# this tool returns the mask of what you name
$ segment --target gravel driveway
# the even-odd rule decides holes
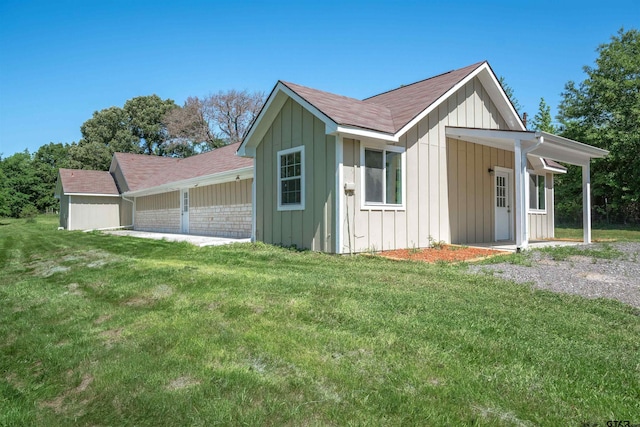
[[[532,267],[505,263],[486,265],[475,265],[470,267],[470,271],[477,273],[491,274],[520,283],[532,283],[537,288],[580,295],[587,298],[612,298],[640,309],[640,243],[611,243],[610,245],[622,253],[621,257],[614,259],[602,259],[581,255],[571,256],[562,261],[553,260],[550,255],[534,250],[529,255],[532,261]],[[578,249],[595,249],[602,248],[601,244],[577,246]]]

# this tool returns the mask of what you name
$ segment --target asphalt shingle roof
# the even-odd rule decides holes
[[[283,81],[282,83],[339,125],[353,126],[390,134],[396,133],[422,112],[444,95],[448,91],[479,67],[486,62],[483,61],[386,92],[361,100],[334,94]]]
[[[198,177],[206,176],[252,166],[254,160],[234,155],[240,143],[234,143],[209,152],[185,158],[172,158],[156,156],[125,153],[115,153],[116,160],[122,171],[130,191],[134,191],[151,188],[170,183]]]
[[[106,171],[82,170],[74,170],[61,168],[59,171],[63,192],[66,194],[92,194],[115,195],[119,195],[116,185],[110,173]]]

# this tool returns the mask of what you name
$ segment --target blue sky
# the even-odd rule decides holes
[[[99,109],[124,105],[125,101],[136,96],[155,94],[182,104],[188,96],[202,96],[222,90],[241,89],[271,91],[278,78],[354,98],[361,98],[487,59],[498,76],[504,76],[530,118],[536,113],[540,97],[544,97],[555,114],[565,82],[584,80],[583,65],[593,65],[597,46],[606,42],[621,28],[639,28],[640,10],[636,0],[586,1],[373,1],[212,1],[27,1],[0,0],[0,153],[4,158],[27,148],[31,152],[50,142],[72,142],[80,139],[80,125]]]

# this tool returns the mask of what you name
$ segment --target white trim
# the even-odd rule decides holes
[[[588,162],[582,165],[582,176],[583,198],[583,243],[591,243],[591,202],[590,187],[591,183],[590,172],[590,163]]]
[[[71,211],[72,199],[71,201],[72,196],[70,194],[68,197],[68,204],[67,223],[67,230],[70,230],[71,228]]]
[[[134,228],[135,226],[135,198],[133,198],[133,200],[128,199],[124,196],[122,196],[122,198],[123,200],[128,202],[131,203],[132,214],[131,225],[129,226],[121,226],[124,227],[129,227]]]
[[[492,202],[494,219],[494,240],[499,241],[497,237],[497,216],[495,211],[496,209],[496,194],[495,194],[497,183],[496,173],[498,172],[507,174],[508,187],[507,202],[507,207],[509,211],[509,235],[507,240],[513,240],[514,232],[514,221],[513,217],[514,201],[514,173],[513,169],[497,166],[493,166],[494,173],[493,180],[493,188],[491,192],[493,198]]]
[[[191,214],[189,188],[181,188],[180,191],[180,211],[181,215],[180,220],[180,234],[189,234],[190,226],[190,212]],[[187,202],[186,207],[187,209],[185,213],[185,193],[187,196]],[[186,222],[186,228],[185,225],[185,220]],[[186,215],[186,220],[184,219]]]
[[[406,184],[406,150],[404,147],[389,145],[380,146],[379,144],[372,144],[361,140],[360,145],[360,180],[361,178],[360,210],[391,211],[402,211],[406,210],[406,201],[407,197]],[[366,193],[365,152],[366,149],[381,151],[390,151],[402,154],[401,155],[402,181],[402,203],[397,205],[395,204],[377,203],[366,202]],[[383,200],[386,200],[386,181],[383,185]]]
[[[441,96],[427,108],[408,123],[394,135],[398,136],[407,132],[420,121],[437,108],[446,100],[470,81],[477,76],[480,76],[482,72],[486,72],[490,79],[494,84],[495,89],[502,87],[495,77],[487,62],[485,62],[477,68]],[[498,91],[502,94],[503,100],[508,106],[509,111],[513,116],[510,121],[508,117],[503,117],[511,129],[525,130],[525,128],[503,90],[501,89]],[[480,80],[484,87],[488,90],[486,83],[486,78]],[[497,90],[491,90],[489,95],[496,94]],[[514,123],[513,117],[517,117],[517,121]],[[499,107],[498,103],[494,102]]]
[[[257,219],[256,214],[256,169],[256,160],[254,157],[253,162],[253,167],[252,190],[252,222],[251,241],[256,243],[256,223]]]
[[[354,139],[371,138],[391,142],[399,142],[399,134],[392,135],[371,130],[349,126],[340,125],[336,127],[336,132],[348,137],[354,137]]]
[[[343,137],[340,135],[336,135],[335,147],[336,163],[336,172],[335,176],[336,184],[335,188],[336,202],[336,212],[335,219],[336,223],[335,242],[335,250],[336,254],[341,254],[343,245],[343,213],[345,210],[344,203],[345,205],[345,198],[343,186],[344,177],[343,166]]]
[[[109,194],[91,193],[64,193],[64,195],[72,196],[84,196],[103,197],[121,197],[120,194]]]
[[[546,188],[547,181],[547,177],[545,173],[542,174],[530,169],[527,169],[528,175],[526,183],[526,191],[528,199],[526,200],[530,200],[531,195],[531,191],[530,182],[532,175],[537,177],[541,176],[545,179],[544,188],[544,201],[545,207],[544,209],[534,208],[531,207],[529,201],[527,212],[531,214],[547,214],[547,186]],[[538,180],[536,177],[536,188],[538,185]],[[536,190],[537,198],[539,194]],[[538,207],[540,203],[540,200],[538,200]]]
[[[488,92],[490,97],[511,129],[518,130],[527,130],[521,118],[503,88],[489,64],[485,62],[486,73],[478,73],[478,77],[482,84],[484,89]],[[501,103],[495,102],[494,96],[500,97],[502,101]],[[488,76],[489,81],[486,80]],[[504,106],[506,106],[506,112]]]
[[[303,145],[302,145],[278,151],[276,161],[277,167],[276,171],[277,179],[276,177],[277,191],[277,210],[282,211],[305,210],[305,146]],[[292,204],[282,205],[281,192],[281,179],[280,175],[281,163],[281,157],[287,154],[294,153],[299,151],[301,154],[301,168],[300,183],[301,187],[300,202],[299,204]]]
[[[238,176],[241,180],[253,177],[253,165],[245,167],[213,174],[168,183],[153,187],[121,193],[128,197],[136,197],[152,195],[172,191],[176,191],[185,188],[192,188],[202,186],[226,183],[235,181]]]
[[[255,146],[249,142],[255,139],[261,140],[268,129],[268,126],[261,126],[263,120],[266,116],[271,114],[275,119],[275,115],[271,110],[273,106],[278,112],[286,100],[278,96],[282,93],[295,101],[301,105],[320,120],[325,123],[325,134],[334,134],[337,130],[337,124],[330,118],[287,86],[284,82],[278,81],[268,98],[263,107],[237,151],[236,154],[244,157],[255,156],[255,150],[251,151],[247,149]]]

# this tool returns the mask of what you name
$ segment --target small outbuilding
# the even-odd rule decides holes
[[[110,173],[105,171],[83,170],[60,169],[54,197],[60,199],[60,227],[69,230],[81,230],[101,228],[113,228],[121,226],[121,198],[117,187]]]
[[[253,160],[235,156],[239,144],[231,144],[209,152],[186,158],[174,158],[126,153],[115,153],[108,171],[95,171],[60,169],[56,195],[61,200],[60,225],[64,229],[77,230],[117,228],[131,228],[135,230],[242,238],[250,238],[252,223],[252,194]]]

